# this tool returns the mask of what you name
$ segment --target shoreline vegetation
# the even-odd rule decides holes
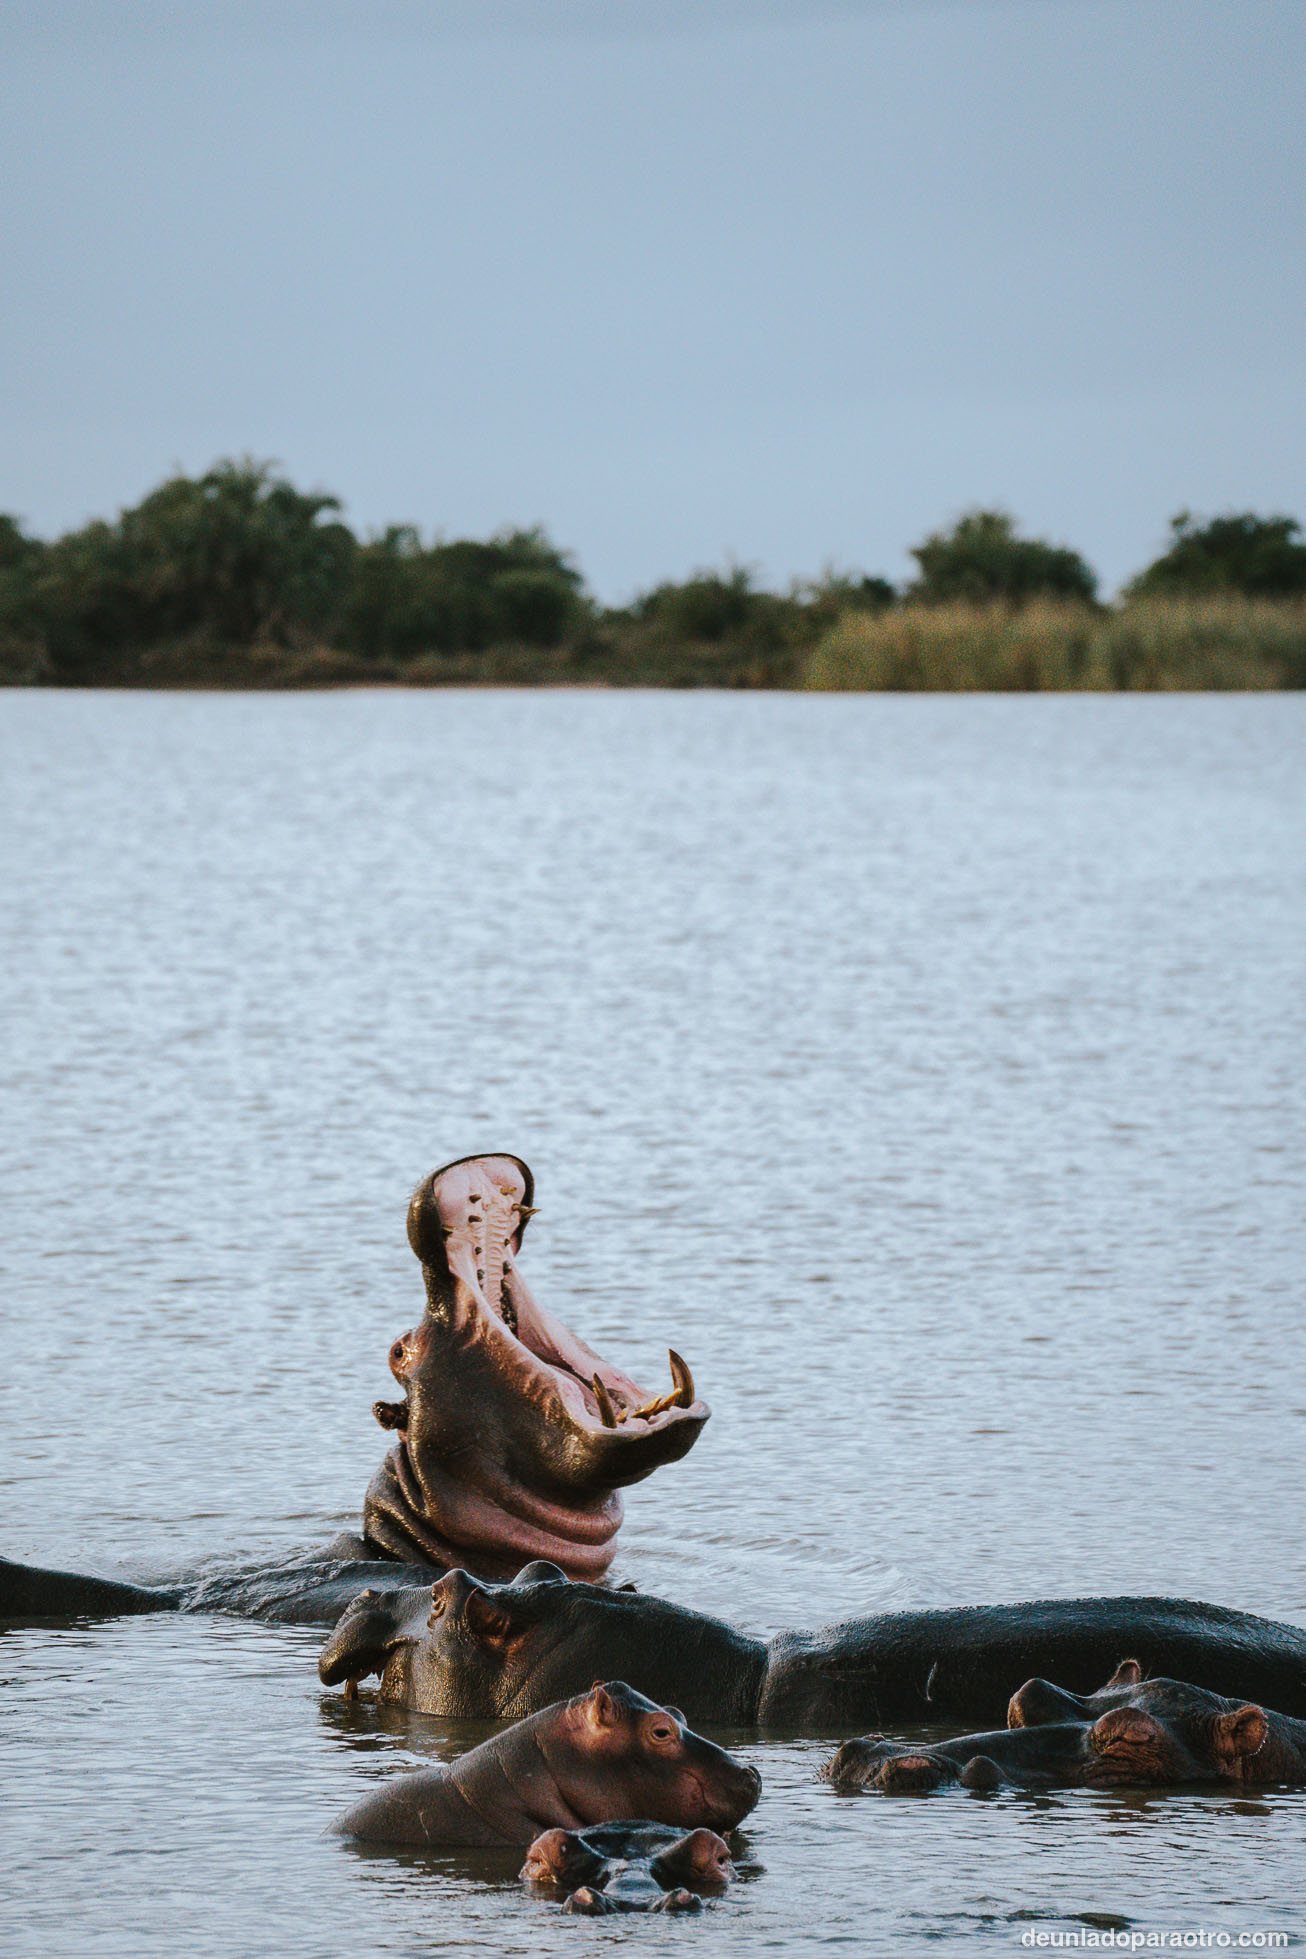
[[[286,689],[368,685],[749,688],[825,691],[1244,691],[1306,688],[1306,547],[1295,519],[1242,513],[1200,522],[1184,512],[1171,521],[1169,547],[1109,605],[1098,602],[1096,574],[1072,548],[1022,536],[1005,512],[974,510],[912,549],[919,576],[901,590],[884,578],[831,571],[782,593],[764,591],[737,565],[654,587],[623,608],[604,608],[589,595],[574,562],[538,529],[504,531],[487,540],[424,541],[407,525],[359,540],[340,519],[334,497],[300,492],[265,463],[221,462],[201,478],[174,477],[119,517],[46,542],[28,536],[16,518],[0,516],[0,685],[163,689]]]

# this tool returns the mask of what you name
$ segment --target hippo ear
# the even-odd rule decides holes
[[[1105,1684],[1106,1689],[1139,1684],[1144,1679],[1144,1671],[1140,1662],[1134,1658],[1128,1658],[1121,1661],[1112,1676]]]
[[[510,1588],[517,1588],[525,1585],[543,1582],[557,1582],[570,1583],[566,1573],[559,1565],[547,1560],[536,1560],[523,1567],[512,1580]]]
[[[390,1653],[400,1638],[394,1596],[368,1590],[349,1604],[319,1657],[319,1675],[324,1685],[331,1686],[383,1672]]]
[[[1257,1753],[1264,1743],[1268,1730],[1268,1723],[1264,1710],[1256,1704],[1247,1704],[1234,1711],[1217,1716],[1215,1723],[1216,1756],[1222,1760],[1242,1760]]]
[[[591,1724],[599,1728],[619,1726],[620,1714],[617,1704],[604,1683],[595,1683],[588,1698],[586,1710]]]
[[[463,1609],[466,1622],[478,1639],[490,1644],[505,1644],[511,1637],[515,1629],[511,1614],[485,1591],[477,1589],[468,1593]]]
[[[998,1788],[1002,1781],[1002,1773],[997,1763],[989,1756],[977,1754],[966,1763],[960,1773],[959,1780],[962,1786],[970,1790],[986,1791]]]

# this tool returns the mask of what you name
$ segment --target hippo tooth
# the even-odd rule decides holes
[[[631,1419],[648,1419],[675,1406],[692,1407],[694,1399],[694,1383],[687,1365],[674,1350],[669,1350],[673,1387],[671,1392],[651,1399],[629,1412]],[[623,1410],[617,1419],[625,1420],[627,1411]]]
[[[692,1375],[689,1368],[681,1356],[674,1351],[669,1349],[670,1370],[675,1389],[674,1405],[689,1407],[693,1405],[695,1398],[695,1389]]]
[[[618,1420],[612,1402],[604,1385],[596,1373],[592,1378],[592,1386],[598,1405],[601,1421],[606,1428],[616,1428]]]

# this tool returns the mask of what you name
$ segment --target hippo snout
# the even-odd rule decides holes
[[[732,1773],[716,1778],[716,1786],[712,1791],[705,1822],[715,1829],[734,1828],[756,1807],[761,1794],[762,1780],[759,1772],[753,1767],[728,1757]]]

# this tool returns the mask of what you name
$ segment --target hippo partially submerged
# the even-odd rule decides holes
[[[363,1535],[369,1548],[397,1559],[463,1567],[490,1576],[510,1576],[529,1560],[547,1557],[576,1578],[599,1579],[611,1563],[622,1512],[619,1490],[688,1452],[709,1416],[683,1360],[671,1353],[671,1391],[654,1396],[603,1359],[536,1302],[516,1264],[535,1186],[520,1158],[497,1156],[465,1159],[436,1172],[418,1188],[408,1210],[408,1237],[423,1269],[427,1305],[422,1322],[391,1347],[390,1367],[406,1393],[403,1403],[377,1403],[375,1413],[400,1438],[366,1492]]]
[[[408,1235],[426,1284],[426,1308],[421,1322],[392,1345],[389,1362],[406,1399],[375,1404],[374,1414],[397,1438],[365,1494],[362,1534],[347,1534],[322,1554],[294,1558],[277,1567],[215,1573],[156,1587],[0,1561],[0,1620],[187,1610],[228,1612],[280,1621],[332,1623],[363,1586],[381,1589],[428,1584],[452,1566],[493,1577],[510,1576],[531,1558],[546,1557],[577,1577],[599,1579],[611,1563],[622,1512],[619,1490],[686,1454],[710,1417],[684,1361],[672,1352],[670,1390],[652,1394],[597,1354],[535,1300],[516,1263],[535,1195],[531,1171],[514,1155],[461,1158],[426,1177],[408,1205]]]
[[[1009,1728],[918,1746],[875,1733],[843,1743],[820,1773],[837,1788],[918,1794],[952,1783],[969,1788],[1077,1786],[1158,1786],[1209,1781],[1262,1785],[1306,1783],[1306,1722],[1173,1679],[1143,1680],[1139,1662],[1125,1661],[1104,1690],[1079,1696],[1040,1680],[1031,1680],[1012,1697]],[[1078,1708],[1078,1715],[1065,1718],[1067,1708]]]
[[[1030,1679],[1010,1698],[1007,1723],[1012,1730],[1034,1729],[1071,1720],[1094,1722],[1125,1709],[1155,1720],[1172,1733],[1184,1750],[1204,1764],[1204,1773],[1255,1783],[1306,1784],[1306,1721],[1269,1708],[1251,1705],[1177,1679],[1147,1676],[1139,1659],[1124,1660],[1105,1686],[1085,1695],[1077,1695],[1044,1679]]]
[[[701,1827],[685,1835],[670,1826],[640,1820],[604,1824],[581,1831],[552,1828],[531,1844],[520,1878],[541,1896],[566,1899],[564,1910],[585,1915],[638,1911],[691,1911],[701,1909],[704,1894],[719,1894],[734,1878],[728,1843],[714,1831]]]
[[[661,1707],[620,1681],[609,1681],[565,1702],[556,1703],[495,1735],[449,1764],[391,1777],[337,1820],[333,1832],[363,1841],[454,1846],[528,1845],[548,1829],[572,1829],[634,1816],[673,1826],[679,1831],[733,1829],[756,1805],[762,1784],[756,1771],[688,1728],[677,1709]]]
[[[363,1594],[343,1617],[320,1656],[319,1673],[327,1686],[380,1674],[380,1698],[436,1714],[510,1718],[523,1715],[618,1669],[652,1695],[684,1706],[691,1720],[819,1732],[878,1722],[945,1718],[998,1721],[1006,1714],[1011,1681],[1036,1670],[1086,1689],[1131,1648],[1149,1668],[1306,1715],[1306,1630],[1220,1607],[1166,1598],[1059,1600],[872,1614],[815,1632],[786,1632],[764,1643],[719,1620],[663,1600],[569,1581],[558,1567],[536,1562],[509,1584],[487,1583],[455,1570],[427,1589]]]

